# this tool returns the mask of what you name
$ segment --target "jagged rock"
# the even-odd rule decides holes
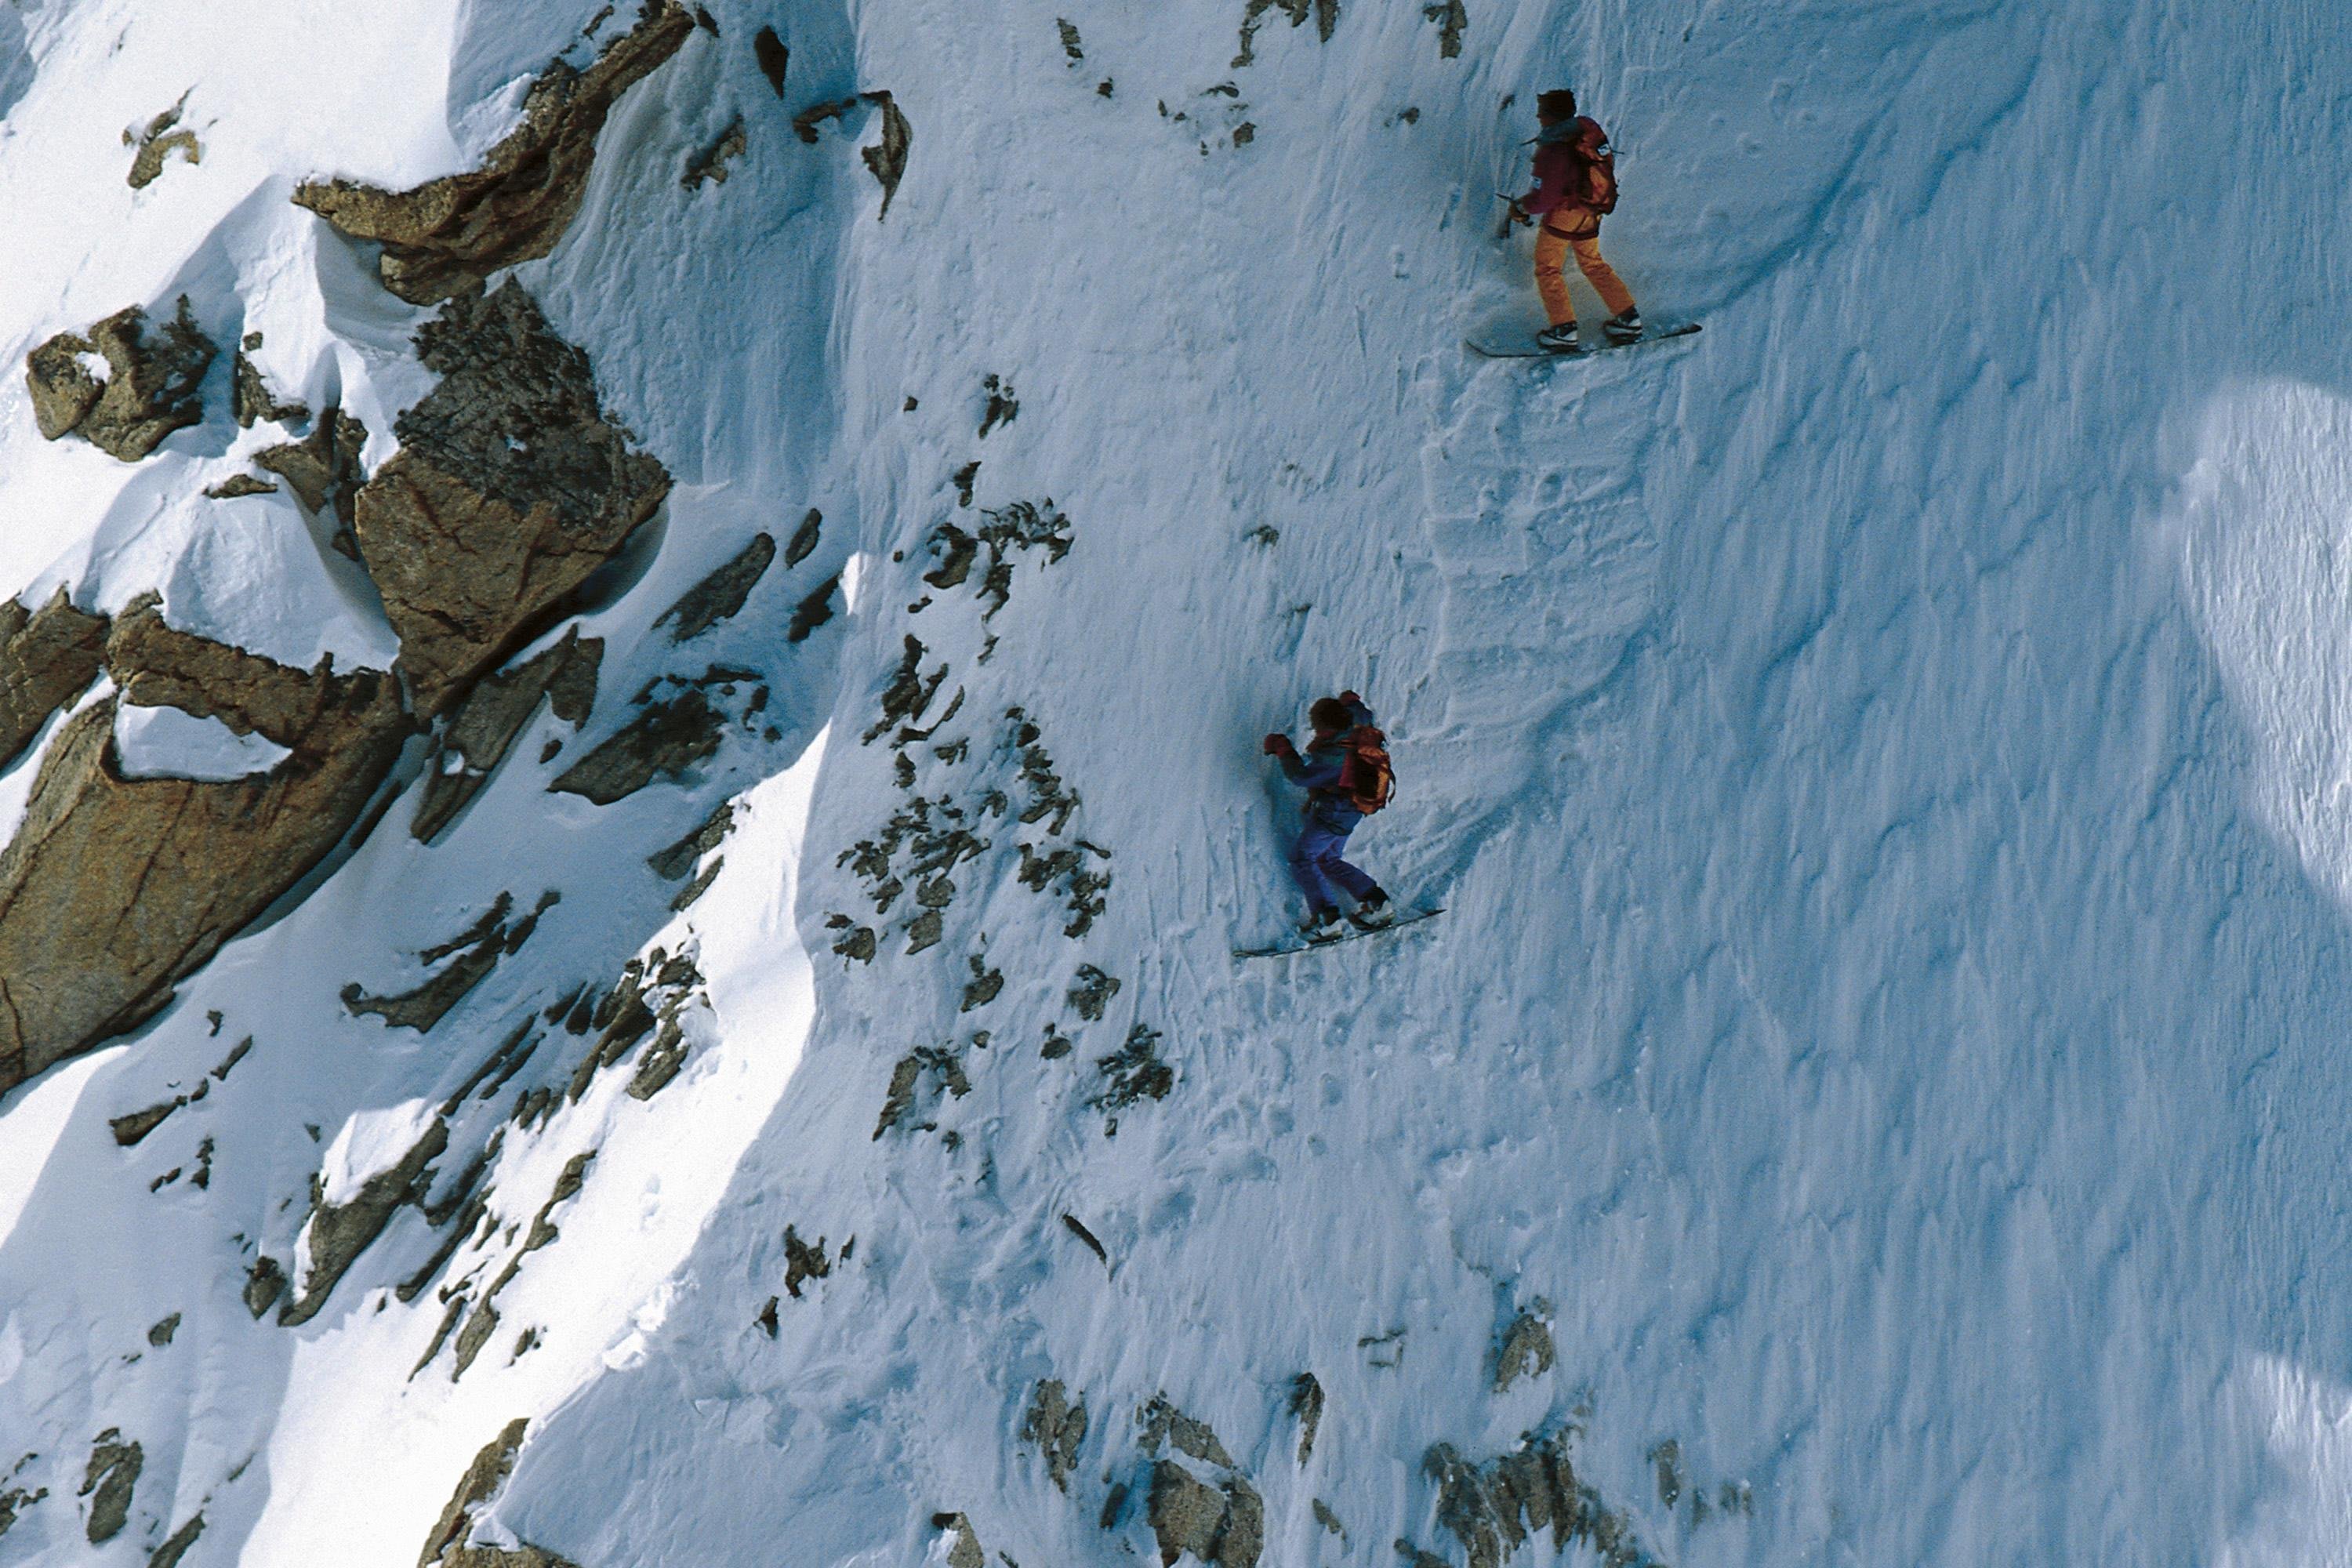
[[[522,124],[494,146],[480,167],[398,193],[344,180],[306,183],[294,193],[294,202],[319,213],[344,235],[382,244],[379,270],[385,288],[414,304],[432,304],[478,288],[496,270],[550,254],[579,210],[593,159],[596,138],[618,96],[674,55],[694,27],[693,15],[672,0],[653,0],[632,30],[612,41],[584,71],[556,61],[534,81],[524,100]]]
[[[1059,40],[1070,66],[1074,67],[1085,58],[1079,30],[1076,26],[1066,18],[1056,18],[1056,25]]]
[[[470,1531],[472,1511],[492,1497],[509,1476],[516,1455],[528,1430],[529,1419],[519,1417],[510,1422],[498,1436],[476,1454],[427,1538],[417,1563],[422,1568],[443,1559],[452,1547],[459,1546]]]
[[[1317,22],[1319,40],[1328,43],[1334,34],[1340,9],[1339,0],[1249,0],[1240,29],[1240,50],[1231,63],[1233,69],[1244,68],[1255,63],[1255,37],[1266,12],[1277,9],[1287,17],[1294,28],[1305,24],[1311,11]]]
[[[1519,1378],[1549,1371],[1554,1364],[1556,1352],[1553,1337],[1547,1323],[1533,1311],[1520,1311],[1509,1324],[1496,1352],[1493,1393],[1505,1394]]]
[[[776,94],[781,99],[783,95],[790,52],[772,26],[761,27],[753,38],[753,51],[756,63]]]
[[[448,1011],[489,973],[500,958],[516,952],[532,933],[545,910],[560,900],[560,894],[551,889],[543,894],[532,911],[509,926],[507,918],[512,908],[512,895],[503,892],[476,924],[452,942],[429,948],[418,956],[428,964],[456,955],[448,966],[413,991],[394,996],[369,995],[356,983],[345,985],[340,997],[353,1016],[373,1015],[383,1018],[387,1026],[429,1032]]]
[[[119,1429],[109,1428],[96,1439],[78,1496],[91,1498],[86,1534],[91,1544],[100,1544],[121,1532],[126,1521],[136,1482],[143,1468],[143,1451],[139,1442],[121,1442]]]
[[[1438,1521],[1464,1546],[1468,1568],[1497,1568],[1534,1534],[1550,1527],[1556,1554],[1579,1540],[1589,1540],[1598,1557],[1612,1568],[1660,1568],[1657,1560],[1639,1544],[1626,1513],[1608,1507],[1595,1489],[1576,1477],[1562,1436],[1525,1436],[1518,1448],[1479,1466],[1464,1459],[1449,1444],[1436,1444],[1425,1453],[1423,1470],[1439,1486]]]
[[[935,1514],[931,1521],[934,1528],[949,1532],[952,1536],[946,1557],[948,1568],[986,1568],[986,1555],[967,1516],[961,1512]]]
[[[207,499],[223,500],[278,493],[276,485],[250,475],[237,474],[206,489],[203,492]]]
[[[23,1511],[48,1497],[47,1488],[36,1489],[12,1488],[0,1491],[0,1536],[5,1536]]]
[[[171,152],[181,152],[189,164],[201,163],[202,149],[194,132],[177,128],[184,110],[184,100],[155,116],[137,134],[126,129],[122,135],[123,144],[137,149],[127,180],[131,189],[143,189],[160,176]]]
[[[692,832],[649,858],[647,863],[662,879],[675,881],[687,876],[702,856],[718,847],[733,826],[734,802],[724,802]]]
[[[518,1275],[528,1255],[557,1240],[561,1233],[551,1218],[556,1206],[579,1194],[584,1184],[584,1173],[596,1157],[596,1151],[589,1150],[572,1156],[560,1174],[550,1195],[533,1219],[521,1246],[483,1293],[457,1339],[452,1382],[461,1377],[493,1335],[501,1321],[494,1301]]]
[[[14,599],[0,601],[0,768],[15,761],[55,711],[91,686],[100,668],[108,623],[105,617],[76,610],[61,586],[38,613],[29,613]]]
[[[143,458],[173,431],[202,421],[201,384],[217,351],[194,322],[187,296],[182,295],[173,319],[150,337],[144,307],[131,306],[91,326],[87,336],[61,332],[42,343],[27,355],[27,379],[39,432],[50,441],[76,433],[112,456],[128,462]],[[101,381],[86,367],[80,357],[92,353],[103,355],[110,374]]]
[[[1156,1055],[1156,1044],[1162,1036],[1139,1021],[1132,1025],[1128,1038],[1118,1051],[1098,1059],[1097,1065],[1106,1082],[1087,1102],[1093,1108],[1117,1112],[1146,1099],[1156,1100],[1165,1098],[1173,1087],[1172,1069]],[[1115,1134],[1118,1121],[1114,1113],[1107,1126]]]
[[[1146,1454],[1157,1454],[1163,1445],[1171,1445],[1179,1451],[1201,1461],[1231,1469],[1234,1464],[1210,1426],[1180,1411],[1162,1395],[1157,1395],[1139,1412],[1138,1420],[1144,1429],[1141,1444]]]
[[[1467,20],[1464,0],[1435,0],[1423,6],[1423,17],[1440,28],[1440,53],[1443,59],[1459,58],[1462,48],[1462,41]]]
[[[1254,1568],[1263,1550],[1263,1502],[1253,1488],[1236,1477],[1221,1490],[1202,1481],[1172,1460],[1161,1459],[1153,1464],[1147,1514],[1164,1563],[1173,1564],[1183,1552],[1223,1568]]]
[[[39,766],[17,835],[0,855],[0,1089],[13,1085],[151,1016],[172,998],[173,987],[310,869],[344,836],[395,760],[408,729],[393,683],[381,670],[333,675],[327,660],[309,673],[166,626],[151,597],[132,605],[112,624],[102,658],[121,691],[79,713],[60,729]],[[113,749],[115,710],[124,701],[217,718],[236,734],[258,733],[291,753],[267,773],[228,781],[122,776]]]
[[[730,176],[729,163],[746,151],[748,143],[742,122],[739,118],[718,139],[689,160],[680,182],[684,189],[694,190],[707,183],[724,184]]]
[[[1321,1499],[1313,1499],[1312,1503],[1312,1513],[1318,1524],[1328,1532],[1339,1537],[1344,1549],[1347,1540],[1347,1533],[1344,1526],[1330,1508]]]
[[[820,1237],[814,1247],[801,1239],[794,1226],[788,1224],[782,1239],[786,1260],[785,1291],[793,1300],[802,1299],[802,1285],[806,1279],[828,1278],[832,1270],[832,1260],[827,1257],[825,1238]]]
[[[881,139],[875,146],[862,150],[861,158],[883,189],[883,199],[878,218],[887,218],[887,209],[903,177],[911,144],[911,127],[889,91],[875,91],[861,96],[880,108],[882,115]]]
[[[804,598],[796,607],[787,631],[787,642],[798,644],[833,617],[833,600],[839,588],[839,578],[829,580]]]
[[[486,298],[454,300],[416,335],[420,355],[441,383],[395,422],[402,447],[357,494],[355,528],[360,552],[383,598],[386,616],[402,640],[400,662],[420,713],[436,715],[478,674],[539,629],[547,616],[652,516],[669,489],[670,476],[656,458],[631,449],[624,433],[605,422],[585,353],[551,333],[532,297],[511,281]]]
[[[575,627],[562,641],[521,665],[478,681],[452,713],[426,771],[426,777],[411,826],[414,837],[429,842],[445,828],[500,764],[512,742],[535,712],[542,696],[548,696],[558,717],[577,725],[585,720],[593,707],[604,644],[602,638],[582,639]]]
[[[1300,1422],[1300,1436],[1297,1453],[1298,1464],[1305,1465],[1310,1457],[1324,1413],[1326,1397],[1318,1379],[1311,1373],[1302,1373],[1293,1379],[1289,1402],[1289,1412]]]
[[[309,405],[299,402],[280,402],[271,394],[257,365],[247,356],[264,344],[264,335],[258,331],[247,332],[235,357],[232,382],[232,412],[240,428],[249,428],[257,422],[295,423],[310,418]]]
[[[185,1554],[201,1536],[205,1525],[205,1515],[200,1511],[189,1519],[151,1554],[147,1568],[176,1568]]]
[[[110,1119],[109,1126],[115,1142],[121,1146],[133,1146],[144,1139],[169,1116],[187,1103],[187,1097],[183,1095],[137,1111]]]
[[[394,1166],[368,1176],[351,1198],[340,1205],[316,1201],[307,1227],[309,1264],[298,1294],[278,1315],[280,1325],[294,1326],[310,1321],[322,1307],[336,1284],[362,1252],[377,1238],[400,1205],[421,1199],[427,1181],[426,1167],[447,1149],[447,1124],[437,1117],[418,1142]]]
[[[310,434],[300,442],[279,444],[257,452],[251,460],[258,467],[285,478],[309,512],[319,515],[331,508],[340,525],[350,529],[356,518],[356,498],[362,485],[361,454],[369,435],[364,426],[331,405],[320,416]]]
[[[263,1254],[249,1269],[242,1294],[244,1301],[252,1316],[258,1319],[275,1304],[289,1282],[285,1271],[274,1258]]]
[[[158,1348],[167,1346],[171,1343],[182,1321],[182,1314],[174,1311],[150,1328],[147,1334],[149,1344]]]
[[[784,558],[787,567],[794,566],[813,552],[820,540],[823,519],[819,509],[811,508],[786,546]]]
[[[740,610],[751,588],[755,586],[775,558],[777,549],[772,536],[762,531],[738,554],[692,587],[653,622],[656,626],[675,620],[670,635],[673,644],[685,642]]]
[[[610,805],[646,786],[657,775],[675,777],[718,749],[726,715],[709,704],[699,689],[689,689],[666,702],[654,704],[550,784],[551,790],[579,795],[600,805]]]
[[[1036,1387],[1034,1402],[1025,1417],[1021,1436],[1036,1445],[1046,1464],[1048,1476],[1059,1491],[1066,1493],[1089,1423],[1083,1398],[1071,1403],[1060,1380],[1045,1378]]]

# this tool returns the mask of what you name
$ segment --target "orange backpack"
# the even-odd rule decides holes
[[[1383,733],[1374,726],[1358,726],[1349,735],[1348,754],[1343,763],[1338,788],[1360,812],[1368,816],[1383,808],[1392,798],[1395,783],[1393,768],[1385,746]]]

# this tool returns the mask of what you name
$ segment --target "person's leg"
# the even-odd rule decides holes
[[[1353,898],[1360,900],[1374,890],[1377,885],[1373,879],[1341,858],[1346,847],[1346,835],[1333,837],[1326,857],[1318,866],[1325,879],[1346,891]]]
[[[1337,849],[1331,830],[1311,821],[1303,828],[1286,858],[1293,875],[1314,913],[1336,909],[1337,901],[1324,870],[1325,859],[1336,857]],[[1336,842],[1344,843],[1343,835]]]
[[[1550,324],[1556,326],[1575,321],[1575,313],[1563,272],[1563,262],[1570,242],[1539,221],[1534,253],[1534,268],[1536,282]]]
[[[1580,271],[1600,296],[1609,312],[1615,317],[1636,308],[1633,295],[1600,252],[1597,229],[1592,235],[1563,242],[1571,247]]]

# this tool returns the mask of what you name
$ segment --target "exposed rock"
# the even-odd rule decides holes
[[[204,493],[207,499],[224,500],[278,493],[278,487],[274,484],[247,474],[237,474],[205,489]]]
[[[746,151],[748,143],[742,122],[739,117],[718,139],[689,160],[679,182],[684,188],[695,191],[706,183],[724,184],[730,176],[729,163]]]
[[[401,663],[420,712],[436,715],[471,679],[524,640],[657,510],[671,483],[667,470],[604,419],[586,354],[551,333],[531,296],[512,281],[487,298],[454,300],[416,335],[420,355],[443,380],[395,422],[402,447],[357,494],[358,544],[402,645]]]
[[[1423,17],[1440,27],[1441,58],[1455,58],[1461,55],[1463,36],[1466,26],[1466,11],[1463,0],[1435,0],[1423,6]]]
[[[1321,1499],[1313,1499],[1312,1503],[1312,1513],[1318,1525],[1329,1533],[1339,1537],[1344,1549],[1347,1540],[1347,1533],[1343,1525],[1330,1508]]]
[[[1562,1436],[1524,1437],[1518,1448],[1477,1467],[1464,1458],[1449,1445],[1436,1444],[1425,1455],[1423,1471],[1439,1485],[1438,1521],[1464,1546],[1468,1568],[1496,1568],[1532,1536],[1547,1527],[1552,1530],[1555,1553],[1580,1541],[1589,1541],[1597,1556],[1612,1568],[1660,1568],[1656,1559],[1638,1543],[1626,1513],[1608,1508],[1599,1494],[1575,1476]]]
[[[959,1056],[946,1047],[919,1047],[896,1063],[883,1108],[871,1138],[877,1140],[900,1123],[912,1111],[922,1079],[929,1074],[941,1090],[958,1099],[969,1093],[971,1086]]]
[[[244,1301],[252,1316],[258,1319],[275,1304],[289,1283],[285,1271],[274,1258],[263,1254],[251,1268],[242,1293]]]
[[[604,644],[602,638],[581,639],[575,627],[562,642],[520,665],[478,680],[453,712],[438,741],[410,828],[417,839],[429,842],[446,827],[498,768],[517,736],[536,711],[542,696],[551,696],[556,716],[576,725],[584,721],[593,707]]]
[[[1097,1066],[1106,1080],[1103,1087],[1087,1102],[1093,1108],[1116,1112],[1146,1099],[1156,1100],[1165,1098],[1173,1086],[1172,1069],[1158,1058],[1155,1046],[1161,1036],[1139,1021],[1132,1025],[1128,1038],[1118,1051],[1097,1060]],[[1118,1117],[1114,1114],[1108,1122],[1108,1131],[1115,1135]]]
[[[795,566],[814,551],[819,542],[823,519],[819,509],[811,508],[787,544],[784,557],[787,567]]]
[[[787,641],[792,644],[801,642],[833,617],[833,600],[839,588],[839,578],[829,580],[803,599],[796,607],[787,632]]]
[[[718,847],[733,826],[734,802],[723,802],[702,824],[685,837],[648,858],[647,863],[662,879],[674,881],[688,876],[702,856]]]
[[[172,1114],[188,1102],[188,1096],[183,1095],[137,1111],[110,1119],[109,1126],[118,1146],[135,1146]]]
[[[793,123],[795,133],[803,143],[814,145],[820,142],[820,127],[826,121],[839,119],[856,107],[860,100],[856,95],[838,100],[821,101],[812,105],[794,117]]]
[[[320,515],[330,508],[341,527],[350,529],[356,519],[356,499],[363,479],[360,458],[369,434],[363,425],[331,405],[320,415],[310,434],[299,442],[276,445],[255,453],[252,459],[257,466],[285,478],[309,512]]]
[[[0,1088],[8,1087],[142,1021],[170,1001],[173,986],[303,876],[342,838],[395,760],[408,729],[392,682],[379,670],[334,675],[326,660],[308,673],[167,626],[151,599],[135,604],[113,623],[102,657],[121,692],[69,719],[44,755],[16,837],[0,854]],[[238,734],[258,733],[291,752],[267,773],[227,781],[121,776],[112,742],[116,707],[125,701],[217,718]]]
[[[979,437],[984,439],[994,428],[1011,424],[1018,416],[1020,405],[1010,382],[992,373],[983,376],[983,389],[987,395],[982,419],[978,431]]]
[[[1038,1384],[1032,1406],[1025,1416],[1021,1436],[1036,1445],[1046,1464],[1048,1476],[1059,1491],[1066,1493],[1089,1425],[1083,1399],[1071,1403],[1060,1380],[1046,1378]]]
[[[756,535],[744,550],[700,581],[656,619],[655,626],[675,620],[670,632],[673,644],[684,642],[740,612],[751,588],[756,585],[777,555],[773,537],[764,532]]]
[[[1300,1424],[1300,1436],[1297,1453],[1298,1464],[1305,1465],[1310,1457],[1325,1408],[1325,1394],[1318,1381],[1312,1373],[1302,1373],[1293,1379],[1288,1409]]]
[[[1177,1450],[1199,1460],[1230,1469],[1234,1464],[1209,1425],[1185,1415],[1161,1395],[1157,1395],[1139,1411],[1137,1418],[1144,1429],[1141,1444],[1146,1454],[1157,1454],[1163,1445],[1172,1445]]]
[[[178,129],[185,100],[156,115],[140,132],[123,132],[122,144],[137,148],[127,181],[132,189],[142,189],[162,174],[168,155],[175,151],[181,153],[189,164],[201,163],[202,149],[194,133],[185,129]]]
[[[47,1488],[33,1489],[12,1488],[0,1491],[0,1536],[5,1536],[23,1511],[47,1498],[48,1494]]]
[[[299,402],[280,402],[271,394],[257,365],[247,356],[264,344],[264,335],[259,331],[246,333],[233,363],[232,414],[241,428],[249,428],[257,422],[295,423],[310,418],[309,405]]]
[[[683,1029],[673,1016],[664,1017],[653,1044],[646,1047],[625,1091],[635,1100],[646,1100],[672,1081],[682,1068],[689,1048]]]
[[[561,899],[551,889],[542,894],[533,911],[509,925],[508,917],[512,908],[512,895],[501,892],[491,910],[456,940],[426,950],[419,955],[427,963],[456,956],[447,966],[412,992],[392,996],[367,995],[356,983],[345,985],[340,997],[352,1016],[376,1015],[389,1026],[429,1032],[448,1011],[489,973],[500,958],[514,953],[532,933],[541,916]]]
[[[610,805],[647,785],[657,774],[674,778],[718,749],[726,715],[710,705],[699,689],[690,688],[667,701],[654,704],[551,784],[550,790],[580,795],[600,805]]]
[[[368,1176],[347,1201],[333,1205],[316,1199],[307,1229],[309,1264],[299,1293],[279,1313],[278,1323],[291,1327],[310,1321],[322,1307],[336,1284],[363,1250],[378,1237],[400,1205],[421,1200],[429,1179],[425,1169],[447,1149],[447,1124],[437,1116],[417,1143],[394,1166]]]
[[[948,1568],[986,1568],[986,1555],[967,1516],[961,1512],[934,1514],[931,1521],[934,1528],[949,1532],[951,1538],[946,1558]]]
[[[787,1224],[783,1238],[783,1247],[786,1259],[785,1291],[793,1300],[802,1299],[802,1284],[808,1279],[828,1278],[832,1270],[832,1261],[827,1258],[825,1239],[821,1237],[814,1247],[802,1240],[793,1226]]]
[[[1249,0],[1240,29],[1240,49],[1230,64],[1234,69],[1244,68],[1255,62],[1255,38],[1266,12],[1277,10],[1286,16],[1294,28],[1305,24],[1311,11],[1316,20],[1319,40],[1328,42],[1334,34],[1340,9],[1339,0]]]
[[[74,609],[64,587],[59,587],[39,612],[30,613],[14,599],[0,601],[0,768],[16,760],[52,714],[90,686],[100,672],[108,623],[105,618]]]
[[[150,1328],[147,1334],[149,1344],[158,1348],[167,1346],[171,1343],[182,1321],[182,1314],[174,1312],[163,1319]]]
[[[301,184],[292,199],[319,213],[344,235],[382,244],[379,269],[385,288],[414,304],[431,304],[479,287],[493,271],[550,254],[575,217],[585,190],[599,132],[618,96],[675,54],[695,26],[692,15],[672,0],[652,0],[631,32],[614,39],[584,71],[559,61],[550,65],[528,90],[521,124],[492,148],[481,167],[397,193],[341,179]]]
[[[150,337],[144,308],[132,305],[91,327],[87,336],[63,332],[40,344],[27,357],[27,378],[39,431],[49,441],[75,433],[122,461],[142,459],[173,431],[202,421],[201,384],[217,351],[194,322],[187,296],[182,295],[173,319]],[[80,357],[93,353],[103,356],[110,373],[102,381],[88,369]]]
[[[1236,1477],[1221,1489],[1209,1486],[1170,1459],[1154,1463],[1149,1500],[1149,1521],[1159,1544],[1162,1563],[1171,1564],[1187,1551],[1203,1563],[1215,1563],[1222,1568],[1254,1568],[1264,1547],[1263,1503],[1255,1489]]]
[[[752,39],[755,62],[778,97],[783,97],[790,52],[772,25],[761,27]]]
[[[1505,1332],[1496,1353],[1493,1393],[1505,1394],[1519,1378],[1549,1372],[1554,1364],[1556,1352],[1553,1337],[1547,1323],[1536,1312],[1521,1311],[1516,1316]]]
[[[1061,1215],[1064,1226],[1108,1268],[1108,1262],[1107,1248],[1097,1237],[1081,1221],[1073,1215],[1066,1212]]]
[[[78,1496],[91,1498],[86,1534],[91,1544],[100,1544],[119,1534],[126,1522],[136,1482],[143,1467],[143,1452],[139,1442],[121,1442],[119,1429],[109,1428],[96,1439]]]
[[[205,1522],[204,1514],[200,1511],[189,1519],[151,1554],[148,1568],[175,1568],[204,1531]]]
[[[911,143],[911,127],[889,91],[877,91],[863,94],[866,101],[878,105],[882,112],[881,139],[875,146],[862,150],[861,158],[882,187],[883,198],[878,218],[887,218],[887,209],[904,175]]]
[[[442,1559],[451,1547],[460,1545],[470,1531],[473,1510],[494,1496],[510,1474],[514,1459],[529,1427],[528,1419],[519,1417],[509,1423],[470,1463],[426,1540],[417,1563],[424,1568]]]
[[[575,1196],[584,1185],[584,1173],[597,1155],[592,1149],[573,1155],[560,1173],[546,1202],[534,1217],[520,1247],[480,1297],[456,1342],[452,1383],[461,1377],[488,1342],[500,1323],[495,1300],[516,1279],[528,1255],[559,1239],[560,1231],[551,1219],[555,1207]]]
[[[1079,30],[1075,24],[1065,18],[1056,18],[1056,25],[1060,43],[1071,68],[1082,62],[1085,58]]]

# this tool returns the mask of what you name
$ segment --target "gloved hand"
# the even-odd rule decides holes
[[[1532,216],[1518,200],[1513,200],[1508,206],[1511,219],[1516,225],[1526,226],[1532,224],[1534,220]]]
[[[1295,749],[1293,743],[1287,736],[1280,733],[1269,733],[1263,739],[1262,751],[1267,755],[1277,755],[1290,752]]]

